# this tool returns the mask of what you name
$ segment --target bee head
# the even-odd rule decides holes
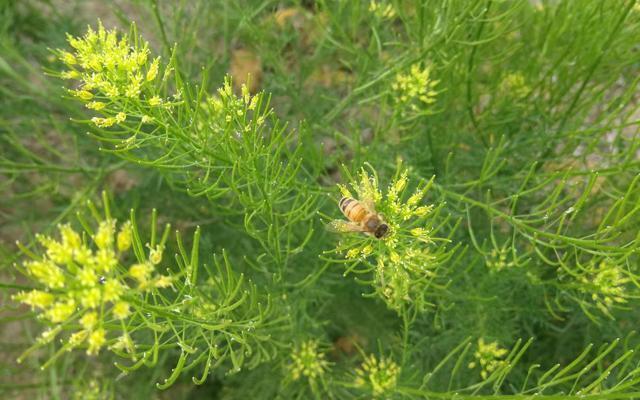
[[[387,224],[383,223],[381,223],[377,228],[374,233],[374,235],[377,239],[381,239],[382,238],[387,234],[389,230],[389,226]]]

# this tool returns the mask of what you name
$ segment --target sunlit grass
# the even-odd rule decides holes
[[[160,396],[183,398],[454,398],[458,396],[585,396],[593,398],[632,398],[639,393],[635,330],[639,297],[640,153],[638,100],[640,11],[634,0],[492,1],[332,1],[275,3],[270,1],[120,2],[42,2],[33,0],[0,5],[0,251],[3,315],[0,393],[4,396],[153,398]],[[345,220],[338,206],[341,195],[371,203],[391,230],[383,237],[327,230],[331,220]]]

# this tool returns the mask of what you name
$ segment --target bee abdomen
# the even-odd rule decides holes
[[[350,220],[356,222],[360,222],[367,214],[366,210],[357,200],[347,197],[343,197],[339,203],[339,207],[345,216]]]
[[[339,202],[339,208],[344,211],[344,207],[355,201],[354,199],[346,197],[342,197]]]

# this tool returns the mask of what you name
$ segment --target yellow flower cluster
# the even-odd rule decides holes
[[[374,275],[377,288],[385,301],[391,308],[398,309],[404,304],[413,300],[420,295],[418,291],[422,290],[421,282],[434,276],[432,268],[435,259],[428,246],[433,243],[430,230],[426,226],[426,219],[430,217],[434,205],[421,205],[422,200],[428,189],[428,185],[417,189],[412,194],[406,194],[408,187],[408,171],[401,171],[384,193],[380,190],[377,175],[371,175],[362,168],[357,182],[352,185],[356,193],[355,197],[347,187],[338,184],[342,196],[355,198],[372,203],[389,228],[388,234],[380,240],[360,234],[345,235],[338,246],[344,253],[346,259],[366,261],[370,256],[375,258]]]
[[[514,98],[519,99],[525,97],[529,93],[531,89],[526,83],[524,76],[519,72],[506,74],[499,85],[499,90],[505,97],[510,98]]]
[[[382,4],[375,0],[371,0],[369,4],[369,10],[375,17],[380,19],[385,20],[393,18],[396,14],[392,4]]]
[[[41,311],[42,318],[57,326],[44,332],[38,342],[45,343],[50,341],[65,328],[69,329],[73,322],[79,324],[82,329],[71,334],[66,345],[68,349],[86,345],[88,354],[97,354],[107,341],[105,323],[112,320],[124,320],[132,314],[130,304],[124,300],[126,295],[135,295],[136,291],[153,287],[165,287],[170,285],[170,278],[163,276],[152,276],[153,263],[133,265],[127,272],[120,264],[120,260],[132,245],[132,226],[128,220],[117,229],[115,220],[108,219],[100,222],[96,231],[84,237],[67,224],[58,226],[59,239],[37,234],[37,239],[44,249],[44,254],[31,261],[25,262],[23,266],[26,274],[40,285],[42,289],[20,292],[12,297],[16,300]],[[128,286],[126,278],[132,278],[141,284],[137,289]],[[146,265],[144,273],[138,272],[140,265]]]
[[[352,248],[347,251],[345,255],[346,258],[351,259],[355,259],[361,257],[365,258],[366,257],[372,254],[374,248],[370,245],[365,245],[364,247],[360,248]]]
[[[212,113],[218,120],[228,124],[236,122],[247,132],[252,129],[251,121],[257,126],[263,125],[265,121],[265,116],[258,116],[253,120],[246,121],[253,117],[248,113],[256,110],[261,94],[251,95],[248,86],[244,84],[241,85],[241,96],[234,95],[232,80],[230,76],[226,76],[222,87],[218,88],[218,96],[213,96],[208,100]]]
[[[512,267],[516,264],[512,261],[508,261],[509,252],[506,246],[503,248],[493,248],[486,260],[486,265],[489,270],[493,272],[498,272],[508,268]]]
[[[610,260],[604,260],[598,263],[594,263],[591,269],[585,275],[580,278],[582,285],[580,290],[591,295],[591,298],[599,309],[608,316],[610,308],[616,304],[626,303],[625,292],[625,287],[631,280],[624,272],[621,267]]]
[[[419,112],[434,103],[437,92],[435,88],[439,81],[431,79],[431,67],[422,68],[418,63],[411,66],[409,73],[398,73],[395,78],[392,88],[395,93],[395,98],[396,102],[402,105],[405,113],[408,111],[415,112]]]
[[[324,374],[329,365],[325,358],[325,354],[319,351],[319,343],[315,340],[308,340],[299,345],[292,353],[292,359],[293,363],[290,366],[290,372],[292,380],[296,380],[303,376],[311,380],[313,380]]]
[[[74,96],[86,102],[86,107],[93,110],[106,112],[107,117],[94,117],[90,120],[98,127],[106,128],[118,124],[122,124],[128,116],[117,107],[111,113],[108,106],[125,101],[135,100],[152,107],[166,103],[156,93],[155,83],[160,67],[160,58],[158,57],[150,61],[148,43],[143,41],[130,43],[129,38],[125,36],[120,37],[115,29],[108,32],[100,22],[96,32],[90,26],[83,37],[66,36],[74,52],[58,51],[58,57],[69,69],[59,75],[64,79],[75,79],[80,81],[80,88],[68,91]],[[165,68],[165,78],[170,70]]]
[[[484,339],[480,338],[478,341],[477,351],[473,354],[476,361],[469,363],[468,367],[471,368],[480,367],[480,374],[482,379],[486,379],[493,372],[506,365],[506,361],[502,359],[508,352],[508,350],[501,348],[497,342],[485,343]]]
[[[86,380],[83,380],[81,385],[74,386],[72,393],[72,397],[68,398],[75,400],[102,400],[115,397],[115,394],[113,394],[113,388],[109,385],[100,385],[95,379],[91,379],[87,384]]]
[[[364,361],[356,371],[356,378],[355,383],[358,387],[369,388],[375,398],[393,390],[396,386],[398,376],[400,372],[400,368],[391,358],[383,357],[378,360],[373,354],[366,357]]]

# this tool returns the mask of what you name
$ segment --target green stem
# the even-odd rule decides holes
[[[163,45],[167,54],[172,54],[172,49],[169,43],[166,33],[163,20],[160,14],[157,0],[152,0],[152,7],[155,19],[157,23],[160,30]]]

